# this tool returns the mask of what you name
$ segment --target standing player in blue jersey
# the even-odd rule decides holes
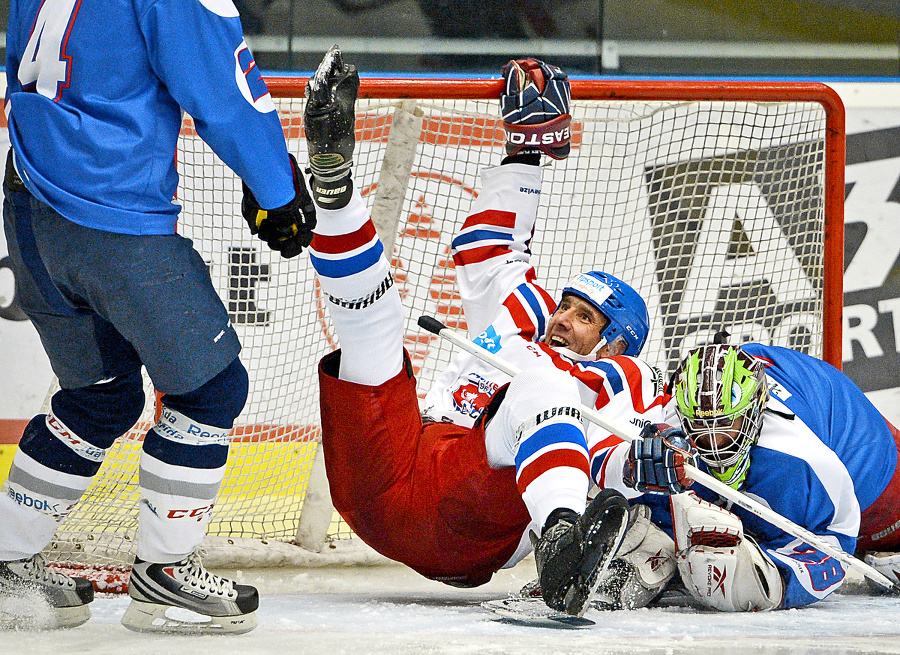
[[[4,227],[17,284],[17,297],[37,329],[61,388],[53,397],[50,412],[35,417],[26,428],[0,500],[0,596],[40,593],[54,610],[49,626],[68,627],[87,621],[93,593],[89,582],[50,571],[40,554],[86,490],[113,441],[134,425],[144,406],[141,366],[145,366],[156,389],[164,394],[161,419],[146,435],[140,462],[139,540],[128,591],[133,600],[122,620],[126,627],[142,631],[244,632],[256,626],[257,591],[208,572],[197,557],[224,473],[231,429],[247,398],[248,376],[238,357],[240,344],[200,255],[174,230],[180,207],[173,202],[178,180],[174,154],[184,111],[193,117],[198,133],[244,182],[242,212],[252,232],[285,257],[297,256],[311,241],[315,210],[293,157],[288,154],[277,111],[244,40],[237,10],[230,0],[12,0],[7,31],[7,60],[9,131],[12,146],[5,175]],[[206,623],[181,623],[164,615],[173,606],[211,617]]]
[[[699,460],[717,479],[765,504],[778,513],[850,553],[869,551],[896,551],[900,545],[900,468],[897,463],[900,434],[876,409],[852,381],[831,365],[793,350],[753,343],[740,346],[706,345],[691,352],[673,375],[673,396],[666,408],[696,445]],[[728,612],[800,607],[822,599],[841,586],[846,574],[842,563],[739,507],[724,507],[717,495],[696,484],[688,491],[667,497],[648,493],[642,500],[651,507],[653,520],[675,537],[667,552],[674,559],[688,593],[701,605]],[[895,553],[872,556],[870,563],[894,580],[900,570]],[[690,481],[643,480],[641,490],[681,492]]]

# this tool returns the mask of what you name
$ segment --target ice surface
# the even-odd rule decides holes
[[[533,562],[529,559],[510,571],[500,572],[490,584],[474,590],[456,589],[426,580],[402,566],[389,566],[287,570],[252,570],[232,573],[240,581],[257,585],[262,593],[258,629],[245,635],[200,637],[144,635],[129,632],[118,623],[129,601],[122,596],[101,596],[92,604],[93,618],[87,624],[70,630],[49,632],[0,632],[0,653],[20,655],[41,654],[68,655],[76,653],[131,655],[265,654],[314,653],[326,655],[370,653],[396,655],[427,653],[506,655],[512,653],[568,654],[643,653],[678,655],[685,653],[900,653],[900,598],[878,597],[858,593],[837,595],[805,609],[748,614],[725,614],[676,608],[661,608],[613,612],[587,611],[595,626],[580,630],[533,628],[505,623],[478,606],[481,601],[502,597],[522,586],[533,574]]]

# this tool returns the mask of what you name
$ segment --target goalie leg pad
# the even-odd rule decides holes
[[[650,521],[650,509],[644,505],[633,505],[629,512],[629,525],[621,546],[597,592],[596,600],[614,609],[636,609],[647,606],[663,591],[676,573],[675,551],[674,540]]]
[[[692,491],[671,496],[671,502],[676,548],[676,563],[686,589],[697,601],[710,608],[722,611],[758,611],[775,609],[781,606],[784,592],[784,583],[776,566],[751,537],[744,534],[740,519],[732,513],[700,499]]]
[[[873,551],[865,554],[864,561],[891,580],[900,580],[900,552],[893,552],[885,551],[881,552]],[[878,593],[884,593],[885,590],[877,585],[867,578],[867,582],[872,591]],[[894,595],[898,595],[895,590]]]

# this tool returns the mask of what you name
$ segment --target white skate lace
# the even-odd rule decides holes
[[[199,555],[194,553],[184,560],[178,568],[178,573],[187,573],[187,580],[190,585],[203,591],[209,590],[209,592],[221,596],[235,597],[236,593],[231,580],[214,574],[203,568]]]
[[[48,568],[46,560],[42,554],[38,553],[31,558],[23,560],[22,565],[23,571],[30,580],[59,587],[70,588],[74,587],[74,581],[68,576],[64,574],[56,572]]]

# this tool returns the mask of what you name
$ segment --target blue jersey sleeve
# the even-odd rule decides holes
[[[293,171],[286,153],[284,134],[274,104],[251,53],[244,40],[239,16],[232,2],[223,0],[160,0],[151,4],[139,21],[145,36],[151,65],[173,98],[194,120],[198,134],[216,153],[251,189],[264,208],[280,207],[294,199]]]

